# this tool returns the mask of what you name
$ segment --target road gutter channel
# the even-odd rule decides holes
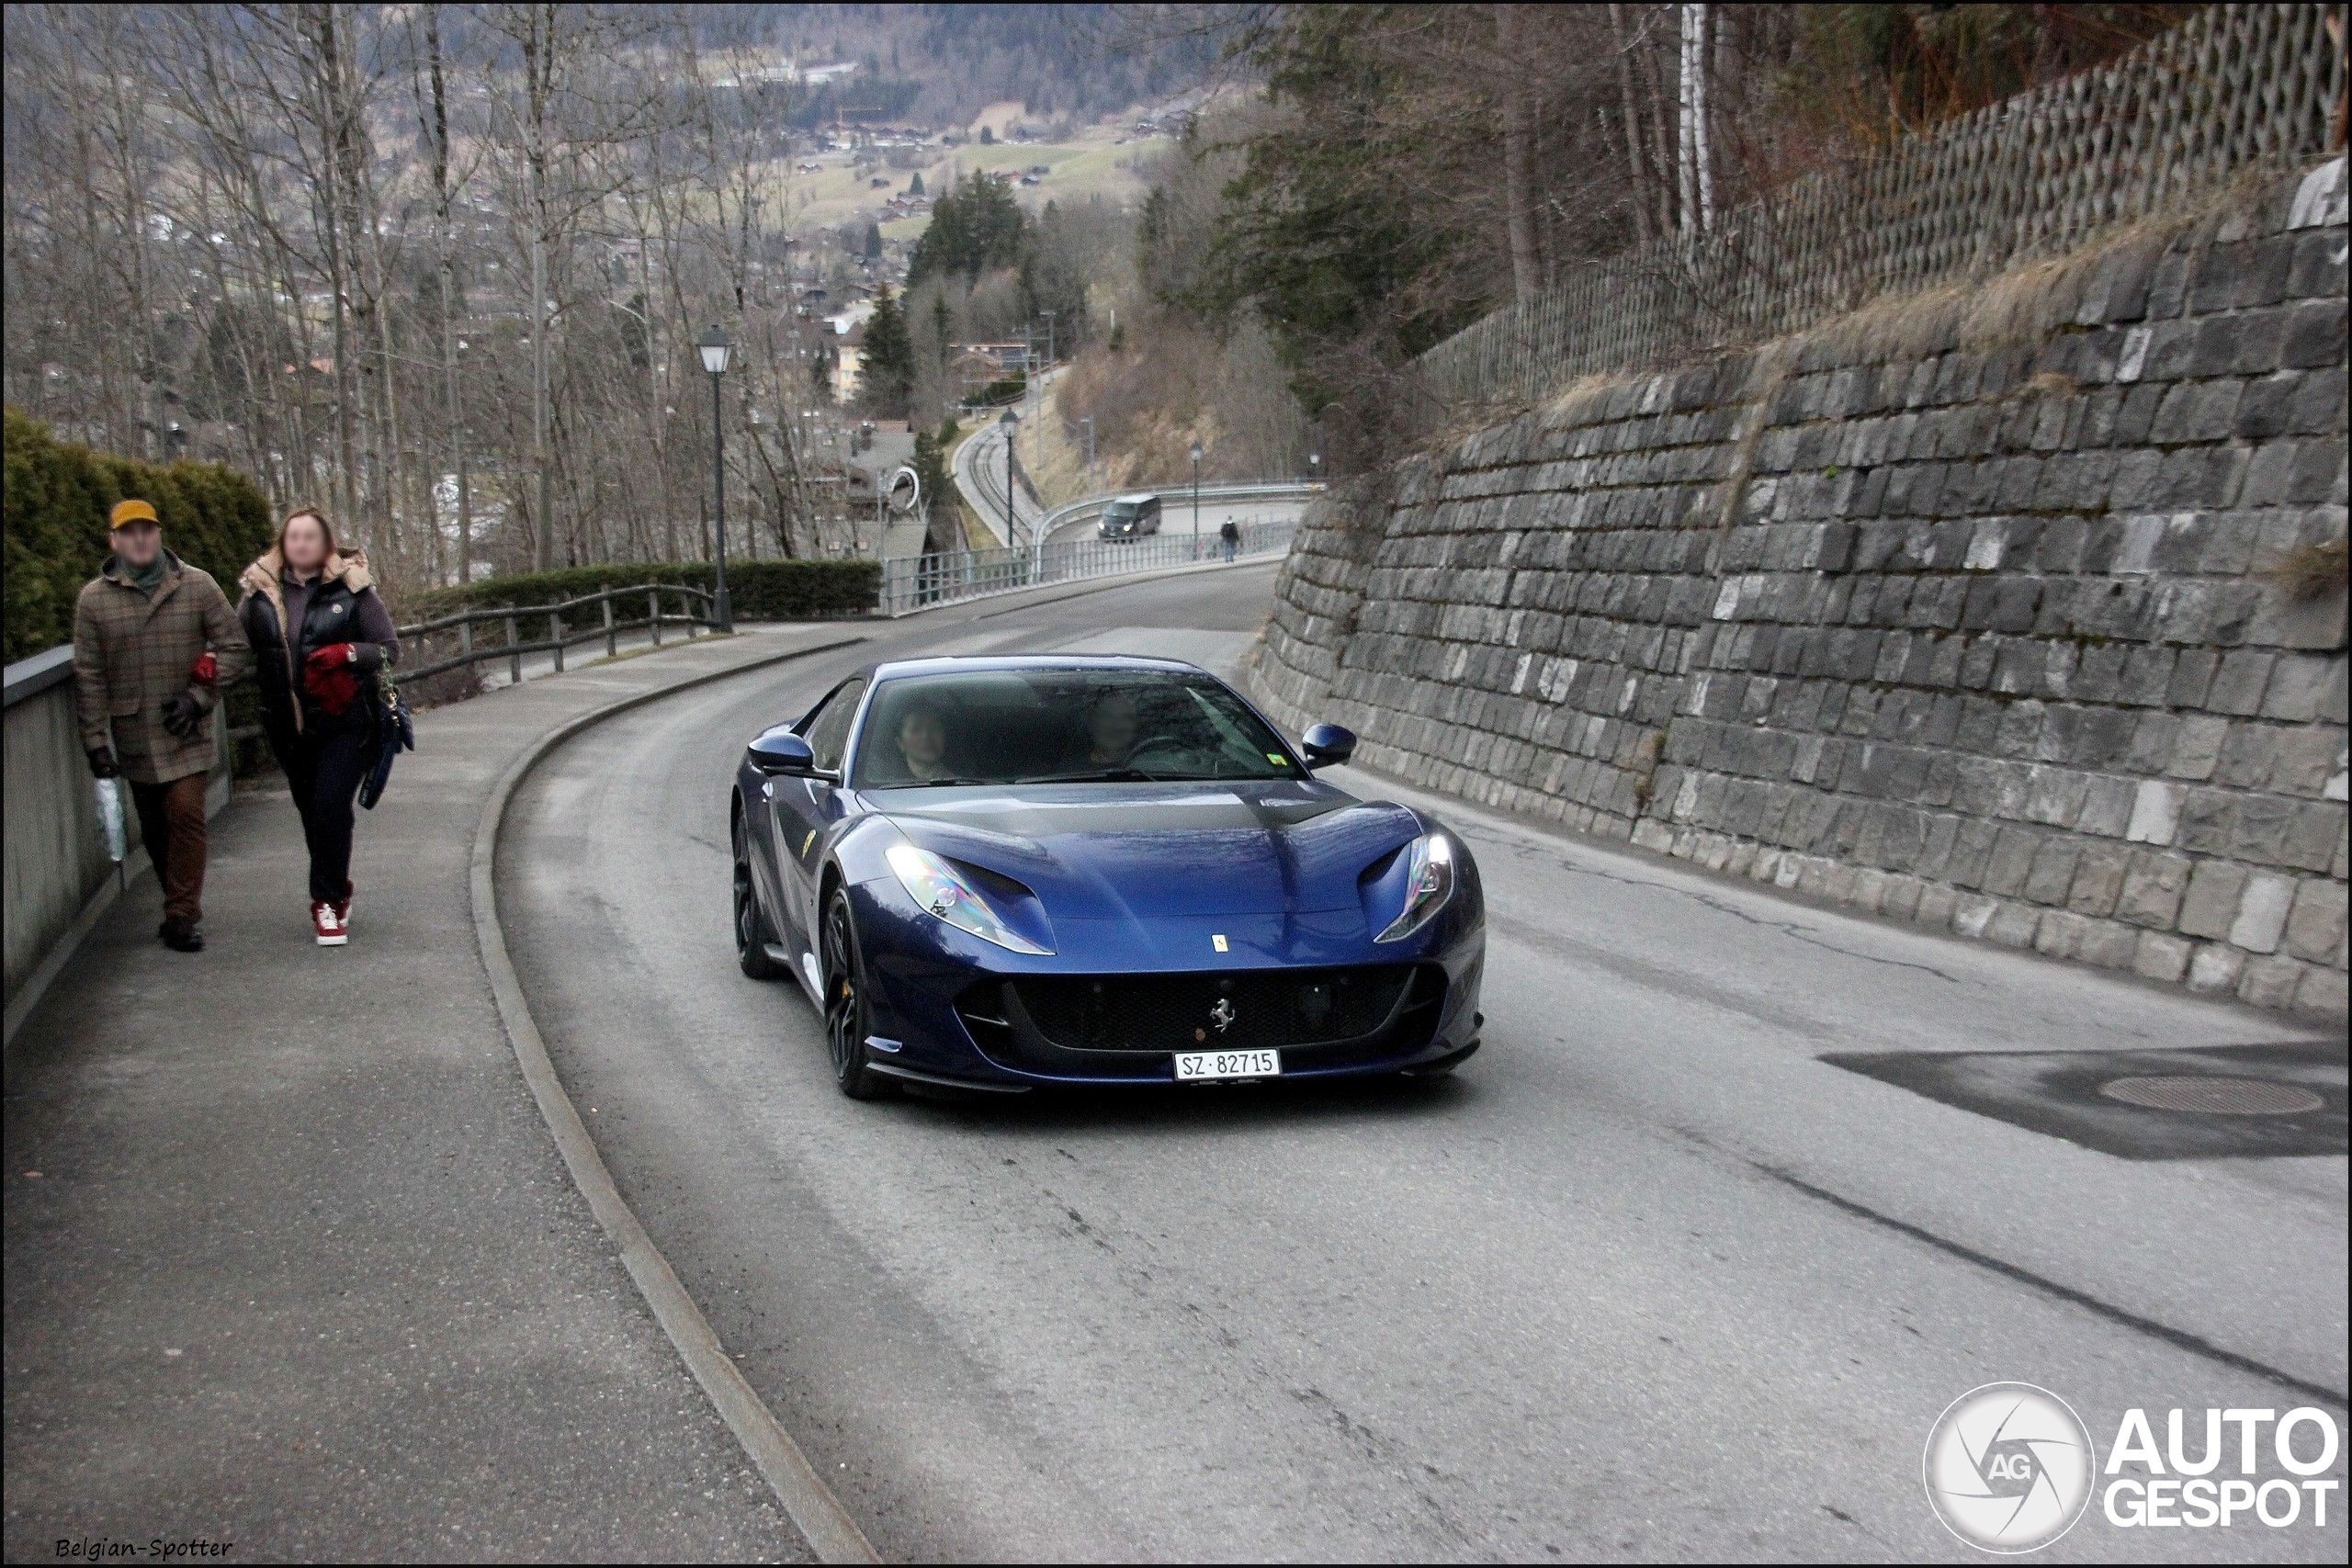
[[[498,837],[511,799],[536,766],[562,743],[609,718],[682,692],[786,662],[841,649],[867,639],[857,636],[775,654],[693,676],[607,704],[565,723],[528,746],[498,781],[479,818],[470,858],[470,898],[478,943],[500,1018],[520,1068],[570,1173],[665,1334],[821,1562],[879,1563],[881,1557],[749,1383],[620,1193],[552,1064],[512,963],[498,912],[493,875]]]

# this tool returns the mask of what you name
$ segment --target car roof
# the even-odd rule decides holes
[[[1114,497],[1110,504],[1139,504],[1151,502],[1159,499],[1158,492],[1133,492]]]
[[[882,661],[869,666],[860,673],[872,682],[914,675],[1052,670],[1166,671],[1206,674],[1199,666],[1180,660],[1130,655],[1041,654],[1037,655],[978,655],[946,656]]]

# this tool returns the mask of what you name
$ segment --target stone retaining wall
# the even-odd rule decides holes
[[[1779,342],[1660,374],[1582,383],[1548,406],[1354,484],[1311,512],[1285,566],[1251,678],[1270,709],[1295,727],[1327,717],[1361,732],[1361,761],[1423,784],[1935,927],[2324,1016],[2346,1011],[2346,183],[2343,159],[2182,220],[1968,290],[1911,297]]]

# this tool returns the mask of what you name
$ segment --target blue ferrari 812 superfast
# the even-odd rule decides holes
[[[933,658],[876,664],[839,683],[803,718],[753,738],[737,773],[730,803],[735,935],[742,970],[757,979],[793,975],[821,1012],[831,1063],[842,1090],[860,1100],[908,1082],[980,1090],[1446,1073],[1477,1049],[1484,929],[1479,874],[1462,840],[1414,808],[1358,799],[1311,771],[1347,760],[1355,737],[1319,724],[1295,747],[1227,683],[1191,664],[1147,658],[1008,657]]]

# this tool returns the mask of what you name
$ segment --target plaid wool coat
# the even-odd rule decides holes
[[[187,693],[209,714],[219,691],[243,673],[251,659],[247,640],[223,592],[210,575],[166,553],[166,575],[151,595],[121,580],[119,560],[110,558],[99,577],[84,586],[76,604],[74,644],[78,721],[85,751],[110,745],[125,776],[138,783],[157,784],[211,770],[215,760],[215,741],[209,723],[190,741],[173,736],[163,725],[164,704],[175,694]],[[218,658],[216,686],[208,688],[192,681],[193,662],[209,648]]]

